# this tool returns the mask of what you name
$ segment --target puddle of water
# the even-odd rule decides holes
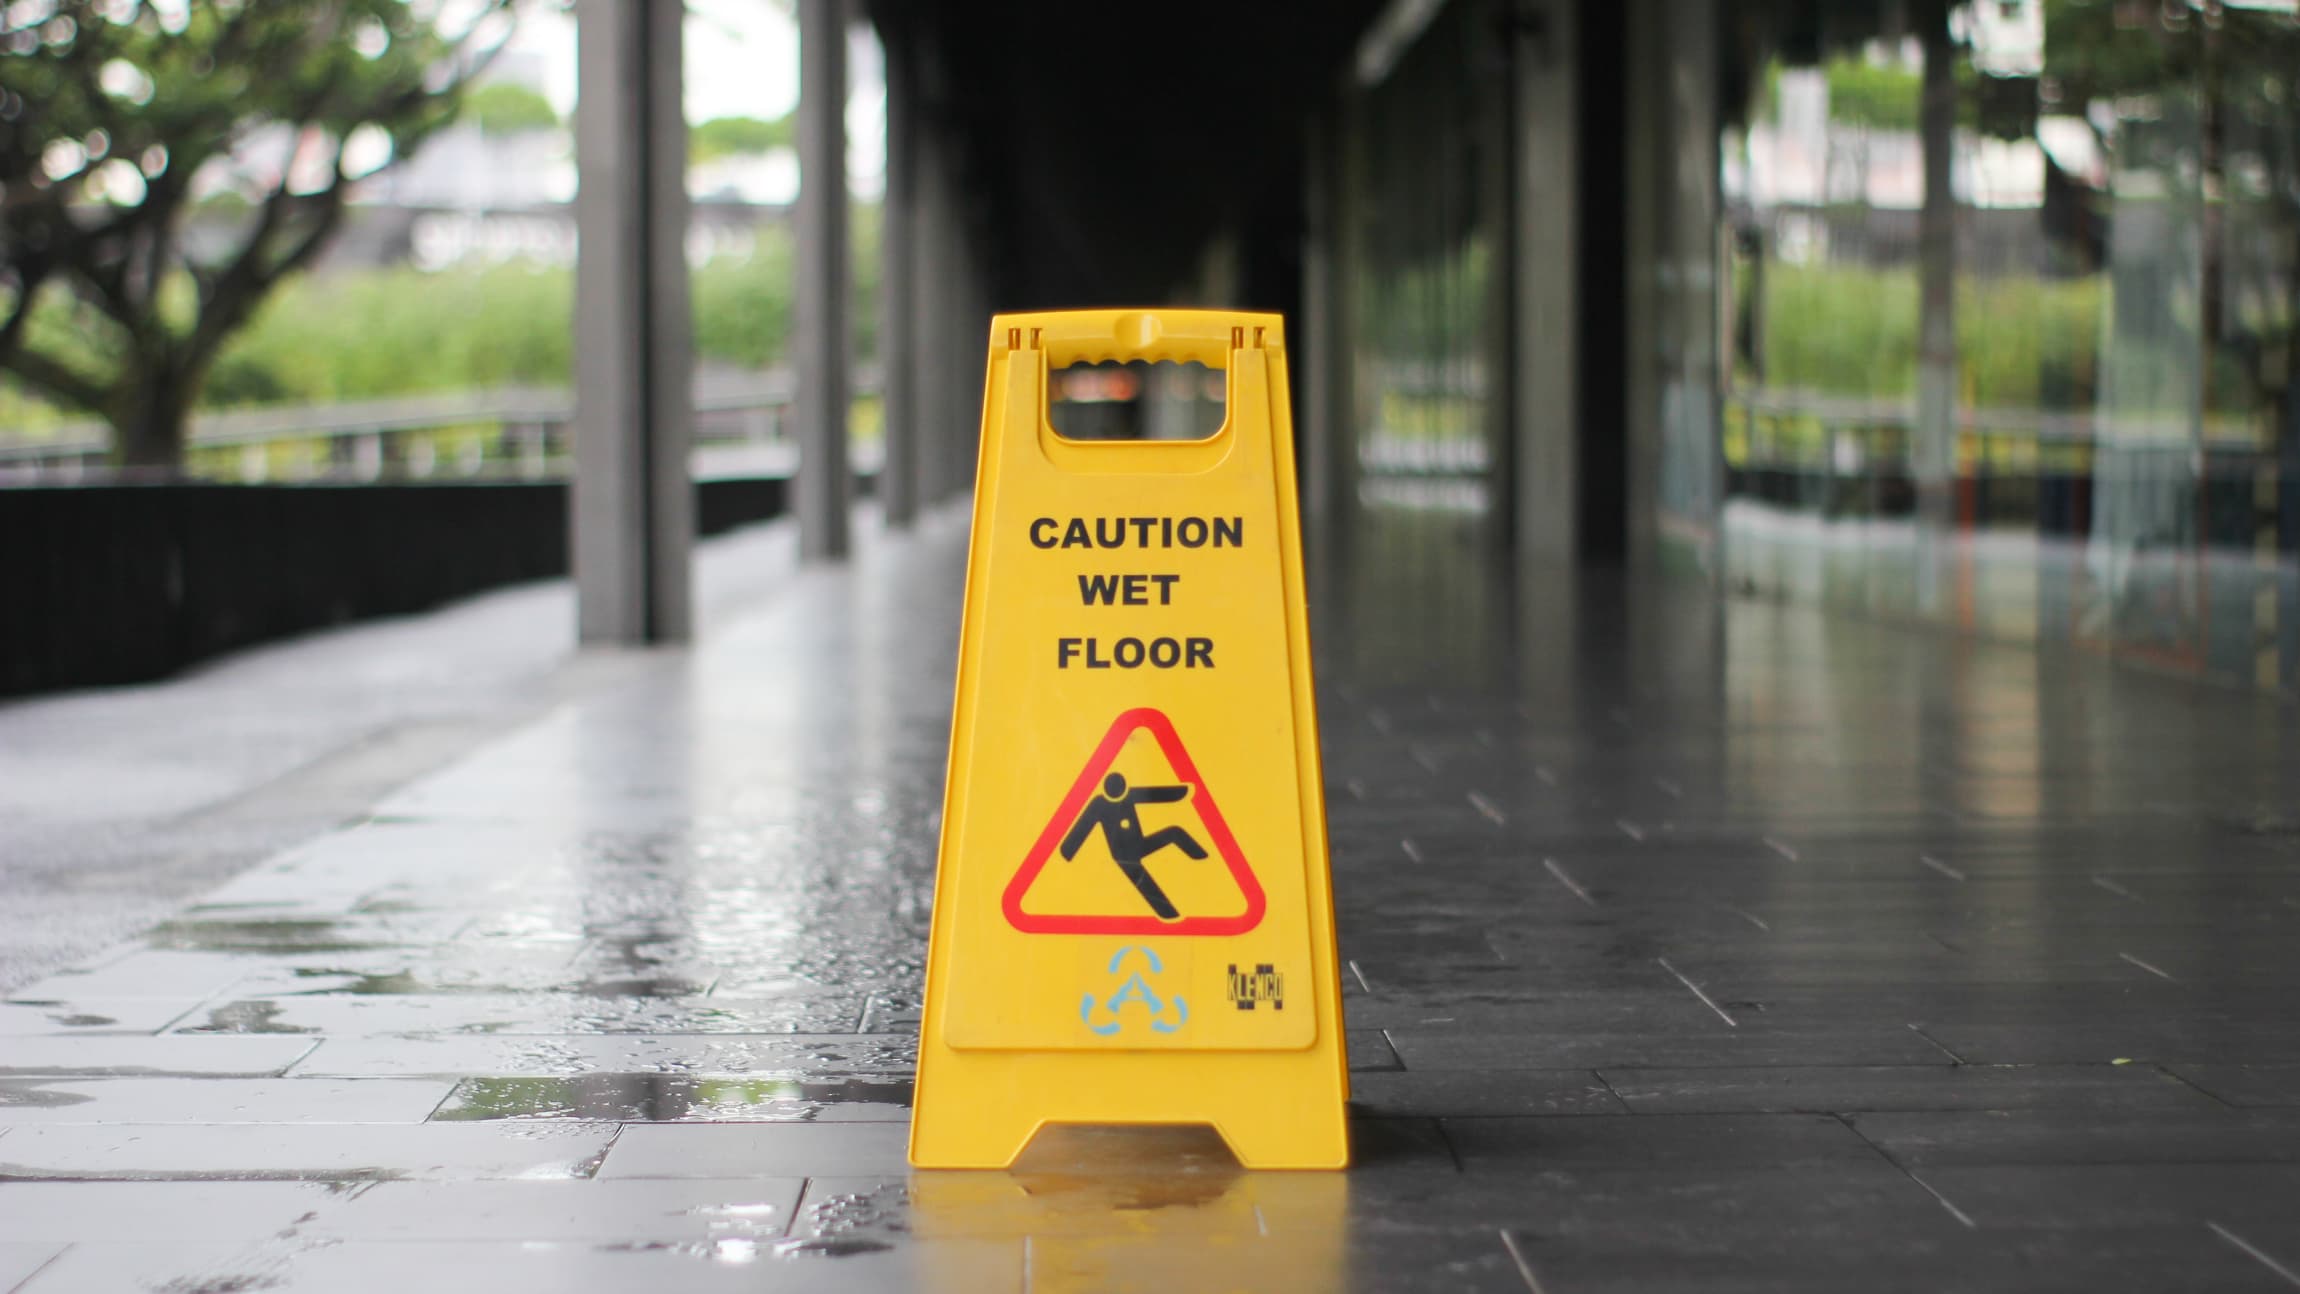
[[[341,919],[280,918],[267,920],[169,921],[154,928],[146,939],[155,948],[178,950],[285,955],[313,952],[367,951],[399,946],[401,941],[376,938],[376,931],[345,931]]]
[[[177,1030],[184,1033],[277,1034],[306,1034],[319,1032],[314,1028],[288,1024],[279,1018],[284,1014],[284,1008],[277,1002],[251,1000],[233,1002],[209,1010],[207,1023]]]
[[[908,1080],[871,1078],[829,1080],[624,1073],[596,1073],[565,1077],[473,1078],[462,1081],[432,1118],[443,1121],[563,1119],[624,1122],[737,1121],[787,1122],[900,1120],[908,1118],[913,1087]]]
[[[894,1246],[891,1242],[860,1236],[837,1236],[806,1239],[794,1239],[781,1241],[774,1246],[774,1253],[779,1257],[822,1256],[835,1258],[890,1251]]]
[[[50,1090],[48,1085],[55,1080],[0,1080],[0,1107],[59,1108],[91,1102],[94,1098],[84,1094],[68,1091]]]

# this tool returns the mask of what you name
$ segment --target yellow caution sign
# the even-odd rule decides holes
[[[1045,1124],[1211,1123],[1248,1168],[1339,1168],[1347,1163],[1347,1083],[1280,317],[1236,312],[1153,310],[1004,315],[994,319],[911,1143],[918,1167],[1005,1167]],[[1051,429],[1046,406],[1050,371],[1106,360],[1194,361],[1225,372],[1230,416],[1214,436],[1194,441],[1070,441]]]

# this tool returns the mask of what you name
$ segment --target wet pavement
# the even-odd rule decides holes
[[[2291,707],[2066,657],[1587,575],[1514,598],[1445,523],[1396,516],[1367,526],[1354,557],[1313,582],[1358,1165],[1346,1174],[1243,1173],[1205,1130],[1063,1129],[1007,1173],[910,1173],[903,1159],[963,556],[963,517],[941,514],[913,538],[869,542],[850,570],[790,573],[690,652],[645,653],[372,804],[362,820],[272,855],[129,943],[16,989],[0,1011],[0,1290],[1198,1290],[2293,1290],[2300,1277],[2300,735]]]

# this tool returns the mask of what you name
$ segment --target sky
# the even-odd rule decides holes
[[[687,0],[688,17],[685,30],[686,114],[690,123],[723,116],[780,117],[795,108],[798,92],[798,35],[794,19],[772,0]],[[875,192],[884,170],[884,95],[879,48],[867,28],[857,28],[849,39],[848,169],[858,191]],[[571,112],[575,94],[575,23],[556,6],[536,5],[527,12],[510,46],[514,67],[539,71],[542,91],[564,116]]]

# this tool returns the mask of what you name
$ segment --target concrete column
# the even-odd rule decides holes
[[[1659,36],[1662,7],[1658,0],[1630,0],[1624,22],[1626,71],[1615,91],[1621,96],[1624,131],[1625,221],[1622,284],[1626,338],[1621,379],[1627,455],[1626,544],[1630,568],[1647,569],[1658,559],[1659,511],[1663,458],[1661,449],[1662,389],[1659,342],[1660,207],[1667,153],[1663,140],[1667,124],[1662,110],[1666,68]]]
[[[1681,462],[1673,471],[1684,516],[1709,529],[1709,548],[1701,555],[1713,579],[1724,578],[1727,541],[1723,526],[1726,472],[1720,431],[1724,374],[1720,367],[1720,316],[1731,300],[1722,285],[1723,249],[1720,125],[1720,47],[1728,29],[1718,6],[1708,0],[1666,0],[1665,37],[1668,88],[1662,247],[1668,263],[1660,299],[1663,314],[1664,436]]]
[[[914,302],[917,259],[914,226],[917,115],[911,78],[912,52],[892,33],[884,33],[887,133],[884,190],[881,208],[881,297],[877,332],[884,452],[877,483],[886,525],[906,528],[915,518],[921,500],[919,407],[915,358],[918,342]]]
[[[1948,0],[1916,0],[1909,11],[1924,53],[1919,130],[1925,188],[1919,216],[1918,274],[1920,293],[1917,416],[1911,456],[1919,509],[1918,604],[1923,611],[1940,610],[1945,592],[1942,545],[1956,526],[1954,457],[1957,434],[1957,355],[1955,326],[1956,220],[1953,169],[1957,101],[1954,75],[1958,54],[1950,29]]]
[[[690,636],[694,495],[690,474],[692,346],[684,241],[688,224],[681,6],[578,0],[577,215],[579,238],[575,340],[575,468],[570,511],[581,642],[628,644],[683,641]]]
[[[1308,123],[1302,316],[1298,339],[1300,359],[1293,379],[1300,384],[1302,417],[1298,437],[1301,460],[1304,527],[1312,553],[1327,554],[1345,531],[1349,500],[1345,460],[1355,454],[1355,430],[1348,371],[1348,316],[1344,305],[1348,259],[1345,239],[1342,153],[1347,133],[1341,102],[1323,105]]]
[[[1530,573],[1544,563],[1573,559],[1579,551],[1581,476],[1579,445],[1578,154],[1580,127],[1575,0],[1528,0],[1514,29],[1514,105],[1509,274],[1515,317],[1508,331],[1514,342],[1515,363],[1505,367],[1512,378],[1512,533],[1520,571]]]
[[[964,190],[953,185],[952,256],[958,278],[957,314],[949,350],[952,367],[951,385],[953,393],[951,488],[953,494],[972,492],[978,461],[990,314],[987,267],[974,238],[976,231],[967,219],[965,209],[958,201]]]
[[[947,310],[949,271],[944,227],[949,221],[947,190],[940,151],[941,136],[922,130],[912,149],[911,167],[915,184],[910,225],[912,288],[909,303],[913,349],[907,360],[915,397],[916,453],[919,498],[922,504],[937,503],[949,493],[948,451],[949,426],[954,413],[946,380],[948,349],[958,343],[950,334]]]
[[[1302,461],[1302,532],[1312,554],[1324,554],[1332,545],[1341,503],[1334,495],[1334,458],[1341,445],[1341,409],[1337,409],[1333,370],[1341,365],[1343,330],[1336,308],[1341,300],[1341,248],[1334,247],[1334,148],[1336,107],[1322,102],[1304,125],[1302,179],[1302,324],[1295,329],[1293,375],[1303,415],[1295,427],[1295,453]]]
[[[849,411],[849,233],[845,154],[846,40],[844,0],[799,0],[801,80],[797,122],[801,183],[796,212],[793,356],[798,384],[795,402],[800,462],[795,488],[803,560],[838,560],[849,553],[848,513],[850,482],[847,442]]]

